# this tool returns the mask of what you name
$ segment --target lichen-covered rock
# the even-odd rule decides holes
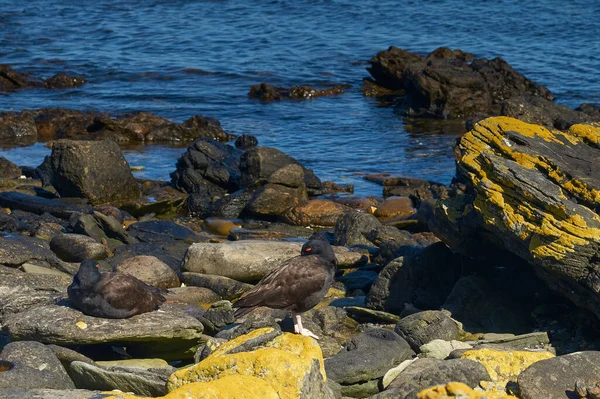
[[[550,287],[579,305],[585,307],[600,316],[600,214],[600,175],[598,167],[600,148],[589,144],[594,134],[600,134],[600,128],[591,126],[587,128],[576,127],[569,133],[554,131],[506,117],[488,118],[474,126],[473,130],[463,136],[456,148],[457,164],[457,178],[472,188],[465,194],[442,202],[436,207],[435,218],[430,221],[432,231],[455,250],[474,256],[482,255],[490,257],[498,256],[498,245],[532,264],[539,275]]]
[[[129,165],[115,142],[110,140],[105,140],[101,142],[62,140],[54,144],[50,161],[52,172],[52,184],[61,195],[67,197],[81,197],[88,198],[93,205],[109,203],[116,205],[120,205],[132,199],[139,197],[140,189],[131,172]]]
[[[264,328],[236,338],[220,346],[208,357],[196,365],[179,370],[170,376],[167,387],[173,393],[190,383],[206,382],[208,386],[224,378],[236,376],[259,377],[265,390],[263,397],[267,397],[275,392],[280,399],[319,398],[332,398],[332,394],[325,382],[326,379],[321,351],[315,340],[299,335],[286,333],[267,339],[260,339],[263,335],[267,334],[274,329]],[[228,390],[241,388],[229,384],[217,383],[224,391],[218,398],[232,397]],[[253,399],[258,396],[248,396]]]
[[[479,362],[485,366],[493,382],[498,385],[505,387],[507,383],[511,382],[515,383],[519,374],[536,362],[555,357],[551,352],[527,351],[505,351],[483,348],[469,350],[462,354],[460,358],[474,360]]]

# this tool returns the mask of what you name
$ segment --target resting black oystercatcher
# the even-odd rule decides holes
[[[326,239],[319,237],[308,241],[303,245],[300,256],[289,259],[278,268],[270,272],[252,288],[244,293],[233,306],[237,309],[235,313],[236,317],[243,316],[259,305],[277,309],[283,309],[292,311],[295,333],[300,334],[318,339],[318,337],[308,330],[303,328],[300,314],[316,306],[324,297],[333,281],[337,265],[337,261],[331,245]]]
[[[99,272],[98,267],[98,262],[88,259],[81,263],[78,273],[74,276],[72,284],[68,288],[68,297],[75,307],[87,315],[97,317],[118,319],[127,318],[139,314],[152,311],[165,301],[160,289],[153,287],[130,275],[121,273],[109,272]]]

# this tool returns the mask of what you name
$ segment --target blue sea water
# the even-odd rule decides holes
[[[180,122],[196,114],[216,117],[230,133],[256,135],[262,145],[273,146],[298,159],[323,179],[354,184],[359,195],[381,194],[381,188],[360,178],[363,174],[384,172],[448,183],[455,172],[452,145],[456,136],[406,128],[405,121],[391,108],[358,92],[370,57],[392,45],[425,54],[441,46],[472,52],[479,57],[502,57],[518,71],[551,90],[559,103],[574,107],[585,102],[600,103],[600,1],[523,0],[431,0],[427,1],[351,0],[240,1],[236,0],[97,0],[93,2],[30,0],[23,2],[0,0],[0,62],[45,79],[61,71],[84,76],[90,82],[78,89],[58,91],[32,89],[0,95],[0,112],[47,107],[61,107],[122,113],[141,109]],[[351,84],[351,88],[343,95],[304,101],[286,101],[264,104],[246,97],[250,86],[262,82],[281,86],[306,85],[321,87],[333,84]],[[184,148],[161,146],[139,146],[125,149],[130,164],[147,167],[139,176],[167,180]],[[30,147],[0,150],[0,154],[21,165],[37,166],[49,151],[42,143]]]

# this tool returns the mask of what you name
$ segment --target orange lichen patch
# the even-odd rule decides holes
[[[584,124],[579,124],[573,125],[569,128],[568,133],[574,136],[581,138],[585,141],[592,143],[600,145],[600,122],[594,122],[596,123]]]
[[[281,399],[294,399],[300,397],[301,390],[305,379],[317,362],[323,380],[326,380],[322,353],[320,347],[313,339],[299,335],[286,333],[281,334],[257,349],[249,351],[235,352],[235,348],[274,330],[270,328],[264,328],[236,338],[220,346],[210,356],[199,363],[187,368],[179,370],[171,375],[167,384],[169,390],[174,391],[187,384],[198,382],[205,382],[222,379],[229,376],[240,376],[257,377],[272,387]]]
[[[474,390],[465,384],[458,382],[450,382],[450,383],[429,388],[428,388],[416,394],[419,399],[448,399],[452,398],[469,399],[517,399],[516,397],[509,395],[504,392],[479,392]]]

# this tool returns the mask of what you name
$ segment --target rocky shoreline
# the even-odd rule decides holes
[[[600,270],[600,125],[597,105],[569,111],[553,103],[552,93],[515,72],[502,60],[478,60],[466,52],[439,49],[424,57],[392,47],[373,58],[364,90],[367,95],[400,96],[407,117],[465,120],[468,130],[455,145],[457,173],[450,186],[412,178],[379,174],[365,177],[382,185],[382,197],[352,196],[352,187],[322,181],[315,173],[278,149],[261,146],[255,136],[232,137],[213,119],[197,115],[180,124],[146,113],[115,116],[62,109],[28,110],[0,115],[0,139],[13,145],[50,140],[53,151],[40,166],[19,166],[0,158],[0,397],[86,398],[181,397],[214,398],[519,398],[598,397]],[[335,282],[320,305],[302,315],[304,324],[321,340],[295,335],[287,312],[261,308],[236,321],[231,303],[280,263],[299,254],[301,243],[319,231],[332,243],[338,264]],[[128,273],[153,286],[169,290],[161,309],[126,319],[103,319],[84,315],[71,305],[65,292],[83,259],[98,259],[101,270]],[[189,142],[168,182],[135,179],[117,143]],[[263,85],[253,88],[253,96],[265,101],[339,94],[348,87],[320,91],[284,89]]]

